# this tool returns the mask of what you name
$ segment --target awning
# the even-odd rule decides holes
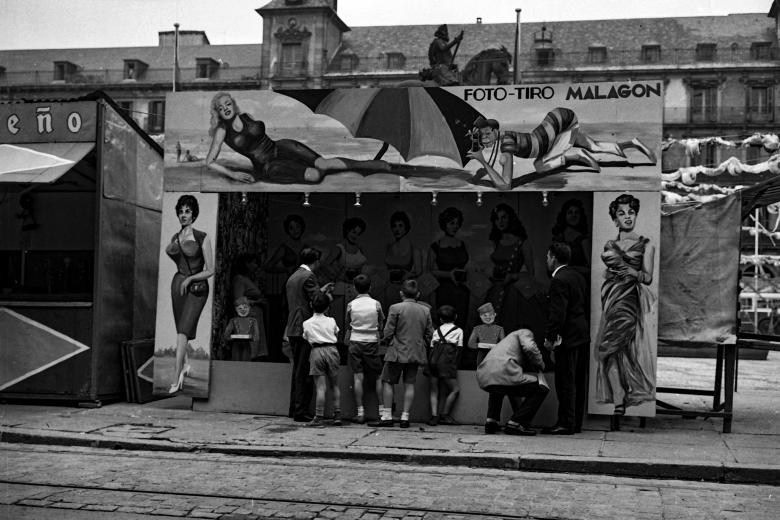
[[[29,144],[0,144],[0,183],[52,183],[58,179],[96,147],[94,143],[31,143]]]

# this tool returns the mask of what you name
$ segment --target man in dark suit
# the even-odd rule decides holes
[[[303,322],[312,316],[311,302],[314,296],[319,292],[329,293],[333,287],[332,282],[320,287],[314,272],[319,263],[320,252],[312,248],[304,248],[300,254],[302,263],[286,282],[286,294],[289,311],[288,318],[284,334],[292,350],[293,359],[290,410],[290,414],[296,422],[309,422],[312,418],[309,414],[309,409],[313,393],[313,381],[310,375],[310,369],[309,358],[312,346],[303,338]]]
[[[551,245],[547,254],[547,267],[552,272],[549,294],[549,313],[545,336],[545,347],[555,354],[555,385],[558,401],[558,415],[556,424],[544,431],[556,435],[568,435],[579,432],[581,428],[587,390],[583,383],[588,374],[577,370],[579,356],[588,356],[588,348],[590,343],[587,299],[586,280],[577,270],[568,266],[571,255],[571,249],[567,244],[555,242]]]

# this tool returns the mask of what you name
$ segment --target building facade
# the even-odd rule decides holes
[[[427,50],[437,26],[428,25],[350,27],[337,13],[337,0],[273,0],[256,10],[263,43],[250,45],[211,45],[204,31],[179,31],[178,72],[175,76],[174,31],[160,32],[157,47],[129,47],[0,51],[0,101],[71,98],[99,89],[109,94],[150,134],[164,133],[165,95],[175,87],[179,90],[213,90],[366,87],[393,86],[403,81],[417,79],[419,69],[428,66]],[[776,131],[780,115],[780,0],[771,0],[765,13],[718,16],[527,23],[515,23],[449,25],[450,35],[465,32],[455,60],[462,70],[473,56],[488,48],[519,49],[519,59],[512,58],[512,72],[521,84],[609,81],[631,85],[650,80],[662,80],[665,86],[664,135],[671,138],[719,136],[729,138]],[[695,164],[715,165],[733,155],[750,164],[765,160],[768,154],[759,147],[732,150],[707,145],[697,157],[666,155],[664,170]]]

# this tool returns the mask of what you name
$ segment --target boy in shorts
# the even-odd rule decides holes
[[[353,284],[358,294],[347,306],[346,313],[347,330],[345,340],[348,345],[348,363],[354,374],[354,391],[357,413],[354,421],[362,425],[365,421],[365,413],[363,403],[363,386],[364,376],[375,381],[375,389],[381,415],[382,401],[382,382],[380,376],[382,369],[382,358],[379,351],[379,342],[385,318],[380,302],[372,298],[369,294],[371,283],[370,278],[363,273],[354,278]]]
[[[342,425],[341,418],[340,390],[338,383],[338,377],[340,358],[336,345],[339,329],[334,319],[324,314],[328,309],[330,304],[330,297],[326,294],[318,292],[314,297],[312,301],[313,316],[303,322],[303,337],[311,346],[311,352],[309,357],[310,369],[310,374],[314,379],[316,392],[315,405],[315,417],[306,425],[312,427],[321,427],[325,425],[323,417],[327,390],[331,391],[333,402],[333,425],[338,426]]]
[[[457,368],[459,355],[463,345],[463,330],[454,323],[457,318],[457,314],[453,306],[443,305],[437,309],[437,315],[441,324],[434,332],[428,356],[428,362],[424,372],[429,378],[431,417],[427,424],[434,427],[439,424],[454,425],[458,424],[451,416],[452,409],[459,395],[459,387],[457,377]],[[447,394],[444,401],[441,418],[438,413],[439,405],[439,384],[446,388]]]
[[[414,396],[414,389],[417,372],[420,365],[426,364],[426,347],[430,343],[433,333],[432,321],[429,307],[416,301],[420,293],[415,280],[407,280],[403,282],[401,292],[402,302],[391,305],[388,312],[388,317],[384,329],[384,341],[389,343],[382,374],[384,407],[381,411],[380,420],[369,425],[384,427],[393,425],[392,411],[393,387],[403,376],[404,388],[403,409],[400,422],[400,428],[410,428],[409,413]]]

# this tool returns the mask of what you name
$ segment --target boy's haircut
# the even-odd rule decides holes
[[[324,313],[329,307],[330,303],[330,299],[325,293],[319,292],[313,297],[311,304],[313,311],[317,313]]]
[[[418,286],[416,280],[410,279],[403,282],[401,291],[406,298],[417,298],[419,293]]]
[[[549,248],[549,252],[553,258],[554,258],[561,264],[568,264],[571,258],[571,249],[569,245],[565,243],[561,242],[553,242]]]
[[[300,251],[300,259],[303,264],[310,265],[319,260],[320,258],[320,251],[316,249],[307,247]]]
[[[371,280],[367,275],[363,274],[358,274],[353,280],[353,284],[355,288],[358,293],[363,294],[367,293],[370,289],[371,285]]]
[[[454,307],[450,305],[443,305],[438,308],[437,313],[439,320],[443,323],[451,323],[455,321],[457,314]]]

